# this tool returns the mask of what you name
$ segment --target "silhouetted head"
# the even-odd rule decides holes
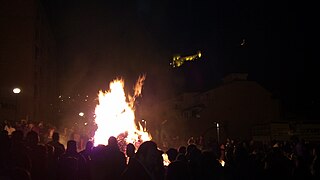
[[[26,136],[26,140],[28,145],[33,146],[38,144],[40,140],[39,136],[37,132],[31,130],[31,131],[28,132]]]
[[[69,140],[67,143],[67,147],[66,152],[69,153],[77,153],[77,148],[76,141],[74,140]]]
[[[197,149],[196,145],[192,144],[188,145],[186,149],[186,153],[189,154],[193,152],[193,151]]]
[[[175,160],[176,160],[176,158],[178,154],[178,153],[177,149],[173,148],[169,148],[167,152],[166,153],[168,156],[169,161],[172,162]]]
[[[185,149],[188,149],[184,146],[180,146],[178,149],[178,152],[184,155],[185,155],[187,150]]]
[[[151,141],[145,141],[140,145],[136,154],[136,158],[148,168],[152,169],[153,168],[156,166],[159,158],[159,155],[161,159],[161,154],[159,150],[157,149],[157,145],[155,142]]]
[[[132,143],[128,143],[130,144],[127,144],[126,149],[126,155],[129,157],[133,157],[135,154],[135,147]]]
[[[109,137],[108,141],[108,145],[111,147],[117,147],[118,149],[118,142],[116,138],[117,137],[112,136],[110,137]]]
[[[193,144],[191,144],[187,146],[186,158],[189,160],[193,160],[197,159],[200,155],[201,154],[201,150],[197,148],[197,146]]]
[[[92,141],[87,141],[86,146],[85,150],[86,149],[87,150],[92,150],[92,149],[94,145]]]
[[[60,137],[60,136],[58,132],[54,132],[52,136],[53,141],[59,141]]]

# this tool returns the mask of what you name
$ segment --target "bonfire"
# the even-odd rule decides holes
[[[150,134],[147,131],[146,127],[143,128],[140,122],[136,124],[135,117],[135,107],[134,107],[136,98],[141,95],[142,87],[146,76],[140,76],[137,81],[134,88],[134,95],[132,96],[125,94],[124,87],[124,80],[120,78],[113,80],[109,85],[109,90],[106,91],[100,90],[98,94],[98,103],[95,109],[95,123],[97,128],[94,134],[93,140],[95,146],[102,144],[107,146],[109,137],[113,136],[118,138],[119,144],[125,145],[129,143],[135,144],[136,148],[143,142],[147,141],[152,139]]]

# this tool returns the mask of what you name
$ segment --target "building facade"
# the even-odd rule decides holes
[[[23,119],[38,121],[54,121],[54,106],[58,96],[57,68],[56,53],[56,43],[44,8],[40,0],[16,1],[12,1],[2,0],[0,7],[0,21],[1,25],[0,34],[0,77],[1,81],[0,98],[0,120],[15,121]],[[20,94],[14,94],[12,90],[16,87],[21,88]]]
[[[291,141],[294,139],[303,140],[307,142],[314,142],[319,143],[320,141],[320,123],[303,121],[289,121],[285,122],[276,122],[278,123],[273,122],[264,124],[255,125],[252,130],[252,136],[253,140],[262,142],[281,141]]]
[[[247,74],[232,74],[224,78],[223,84],[210,90],[203,92],[185,93],[165,102],[159,104],[154,111],[159,113],[157,122],[161,122],[158,126],[158,137],[160,141],[166,139],[180,139],[180,141],[185,142],[191,137],[202,137],[208,140],[215,141],[223,141],[227,138],[236,139],[246,139],[251,138],[251,133],[252,127],[256,124],[278,121],[280,118],[280,105],[277,99],[273,98],[271,93],[254,81],[247,81]]]

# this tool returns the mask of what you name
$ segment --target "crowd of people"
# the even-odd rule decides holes
[[[226,180],[247,179],[251,180],[256,179],[273,179],[271,178],[283,179],[287,178],[294,179],[320,179],[320,162],[319,155],[320,151],[318,143],[308,143],[301,139],[297,138],[287,142],[273,141],[268,144],[263,144],[252,141],[240,141],[236,142],[228,139],[224,143],[201,146],[192,141],[178,147],[172,147],[162,151],[154,141],[145,141],[138,147],[130,143],[126,145],[126,150],[120,149],[118,141],[116,137],[108,137],[108,145],[102,145],[94,146],[93,142],[89,140],[86,141],[84,149],[79,149],[78,141],[70,138],[65,145],[61,141],[61,134],[57,131],[53,131],[51,136],[45,141],[41,140],[39,133],[36,129],[30,128],[26,132],[18,128],[6,127],[1,131],[0,140],[1,145],[0,152],[1,159],[0,170],[0,179],[38,180],[42,179],[55,180],[144,180],[196,180],[209,179]]]

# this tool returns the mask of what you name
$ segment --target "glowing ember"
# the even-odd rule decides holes
[[[170,163],[169,158],[168,160],[168,155],[165,153],[162,154],[163,160],[163,162],[164,166],[168,166]]]
[[[121,79],[116,79],[110,83],[110,90],[104,92],[101,90],[99,91],[98,98],[99,102],[95,110],[95,122],[97,126],[97,129],[94,136],[94,146],[101,144],[107,145],[109,137],[112,136],[118,137],[118,140],[121,139],[128,143],[132,143],[138,146],[142,142],[152,139],[150,135],[145,128],[144,130],[139,122],[139,129],[135,123],[134,104],[135,100],[141,93],[142,86],[146,76],[140,76],[136,84],[134,89],[135,93],[133,97],[131,96],[126,97],[124,90],[124,81]]]
[[[221,159],[219,161],[222,167],[226,166],[225,165],[225,161]]]

